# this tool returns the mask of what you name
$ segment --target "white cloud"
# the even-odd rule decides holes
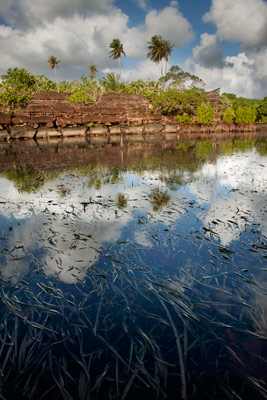
[[[44,2],[40,0],[33,2],[29,0],[23,0],[14,8],[14,0],[8,0],[6,4],[0,6],[0,17],[4,15],[6,23],[12,26],[0,25],[0,35],[1,59],[0,74],[4,73],[10,67],[23,67],[34,73],[44,73],[53,78],[52,71],[47,69],[46,62],[50,55],[54,55],[61,61],[59,75],[59,79],[71,79],[80,77],[83,73],[87,73],[89,64],[96,64],[99,71],[116,67],[114,61],[109,56],[109,45],[112,39],[117,37],[121,39],[127,58],[144,59],[147,52],[147,43],[154,34],[161,34],[164,38],[168,39],[177,46],[181,46],[192,38],[191,26],[176,7],[169,6],[160,11],[153,10],[147,13],[145,23],[134,27],[128,27],[129,17],[118,8],[114,6],[111,0],[96,1],[78,0],[74,7],[72,0],[60,0],[56,2],[51,0]]]
[[[147,33],[149,38],[154,35],[159,34],[163,36],[166,39],[170,40],[172,44],[176,47],[181,47],[193,39],[193,35],[190,23],[186,20],[176,7],[172,6],[169,6],[160,11],[153,10],[148,13],[146,17],[146,25]]]
[[[19,2],[16,0],[5,0],[5,2],[1,2],[0,9],[0,17],[9,24],[14,27],[26,30],[30,30],[34,27],[49,21],[51,22],[60,17],[66,18],[75,14],[91,15],[96,13],[107,14],[113,9],[112,4],[115,0],[74,0],[56,0],[58,1],[50,0],[20,0]]]
[[[222,68],[220,67],[211,68],[196,62],[191,58],[185,62],[185,68],[196,75],[202,78],[207,84],[206,90],[213,89],[219,87],[221,88],[221,92],[227,92],[234,93],[238,96],[242,96],[252,98],[262,98],[266,96],[267,88],[267,50],[263,49],[262,51],[255,53],[247,53],[243,52],[238,54],[237,56],[225,57],[225,64]]]
[[[139,63],[132,69],[123,70],[122,73],[122,79],[126,81],[131,81],[140,79],[145,80],[152,79],[157,80],[159,76],[159,68],[156,64],[149,60],[146,60]]]
[[[237,41],[241,42],[244,46],[249,48],[254,47],[260,47],[267,44],[267,3],[263,0],[213,0],[210,11],[204,15],[204,21],[213,23],[216,25],[218,37],[222,40]]]
[[[222,221],[214,229],[219,237],[221,244],[228,245],[234,240],[238,239],[241,233],[245,228],[246,222],[243,212],[253,215],[253,219],[261,225],[264,235],[267,231],[266,217],[264,213],[266,182],[263,165],[267,158],[253,151],[248,153],[236,153],[229,156],[218,157],[215,164],[205,164],[202,169],[194,174],[194,179],[190,186],[190,192],[194,194],[200,203],[208,203],[210,205],[207,211],[203,213],[202,219],[205,226],[210,226],[215,219]],[[234,219],[238,226],[226,222]]]
[[[220,44],[216,35],[212,35],[205,33],[201,35],[200,45],[195,47],[192,52],[194,60],[198,62],[205,67],[213,68],[214,67],[223,67],[225,63],[224,58],[224,53],[220,48]]]
[[[134,0],[134,1],[138,6],[138,7],[144,11],[146,11],[151,8],[151,5],[150,0]]]

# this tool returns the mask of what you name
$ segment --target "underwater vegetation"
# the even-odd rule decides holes
[[[125,164],[110,168],[106,165],[85,165],[47,174],[39,187],[34,184],[34,190],[21,190],[13,176],[3,174],[0,179],[0,399],[12,400],[79,399],[90,400],[115,399],[178,400],[224,399],[263,400],[266,396],[267,347],[266,264],[267,255],[266,196],[266,157],[263,144],[224,142],[216,147],[212,142],[180,145],[175,149],[166,149],[158,159],[153,151],[147,153],[147,162]],[[21,167],[19,173],[27,168]]]

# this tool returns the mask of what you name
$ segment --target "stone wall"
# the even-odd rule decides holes
[[[200,131],[207,132],[236,130],[236,126],[229,126],[215,123],[213,127],[184,127],[177,124],[175,116],[164,116],[160,114],[151,112],[152,106],[143,96],[120,93],[108,93],[103,95],[98,103],[84,106],[79,103],[68,103],[69,93],[35,93],[25,108],[12,115],[0,112],[0,140],[21,139],[44,139],[62,137],[86,136],[92,142],[102,141],[112,143],[119,142],[122,137],[130,140],[149,140],[150,136],[157,136],[162,139],[178,139],[181,133]],[[218,109],[219,88],[211,92],[206,92],[211,104],[217,113]],[[254,130],[253,126],[241,128],[247,130]]]

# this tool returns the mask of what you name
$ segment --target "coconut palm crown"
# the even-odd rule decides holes
[[[55,73],[55,78],[57,86],[57,90],[58,88],[58,83],[57,74],[56,70],[60,67],[59,66],[60,61],[54,56],[50,56],[48,60],[47,59],[48,66],[49,68],[54,69]]]
[[[109,52],[109,56],[115,60],[118,59],[119,63],[120,75],[121,77],[121,55],[124,55],[125,57],[125,51],[124,53],[123,45],[120,40],[121,39],[113,39],[109,46],[112,50]]]
[[[163,39],[161,35],[153,35],[150,42],[148,42],[148,48],[149,52],[147,54],[147,58],[156,63],[159,64],[159,73],[161,76],[162,72],[162,60],[165,59],[166,63],[166,67],[168,62],[168,58],[174,46],[171,44],[169,40]]]

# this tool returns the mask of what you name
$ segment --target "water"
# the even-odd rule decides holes
[[[139,146],[95,148],[77,144],[63,147],[20,143],[2,149],[0,168],[0,283],[1,297],[0,320],[0,399],[137,399],[259,399],[266,397],[266,339],[267,335],[266,268],[267,249],[266,236],[267,142],[263,137],[247,140],[182,142],[178,144],[144,147]]]

